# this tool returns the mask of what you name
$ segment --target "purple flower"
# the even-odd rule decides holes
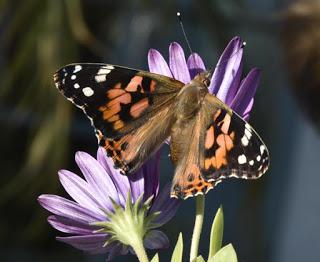
[[[260,74],[258,69],[252,69],[245,78],[241,80],[242,68],[243,43],[239,37],[234,37],[229,43],[222,54],[212,75],[211,82],[209,88],[209,92],[216,95],[221,100],[231,107],[231,108],[245,119],[248,120],[250,111],[251,111],[257,86],[259,82]],[[149,68],[151,72],[160,74],[172,77],[184,83],[188,83],[195,75],[202,71],[206,70],[205,66],[200,56],[196,53],[191,54],[186,61],[183,49],[181,47],[178,43],[174,42],[169,46],[169,67],[168,65],[163,57],[157,50],[151,49],[148,55]]]
[[[109,253],[109,259],[117,255],[126,254],[130,251],[132,246],[129,238],[138,232],[144,247],[151,249],[159,249],[168,247],[169,241],[165,234],[155,228],[159,227],[169,221],[174,216],[180,202],[170,198],[170,185],[165,186],[159,193],[159,152],[131,177],[124,176],[114,169],[112,160],[106,156],[104,148],[98,148],[97,159],[84,152],[76,152],[75,159],[85,179],[81,178],[70,171],[62,170],[58,173],[61,184],[74,201],[55,195],[42,195],[38,198],[39,204],[52,213],[48,218],[48,222],[56,229],[70,236],[57,237],[58,240],[66,243],[76,248],[93,254],[102,253]],[[133,223],[124,226],[128,221]]]

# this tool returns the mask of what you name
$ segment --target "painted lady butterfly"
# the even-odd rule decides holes
[[[261,139],[251,126],[215,96],[208,93],[211,73],[207,72],[200,73],[189,83],[185,85],[179,81],[165,76],[118,66],[103,64],[71,64],[59,70],[54,76],[56,86],[64,96],[85,112],[94,127],[100,145],[106,149],[107,155],[113,159],[116,168],[120,169],[123,174],[129,174],[134,172],[162,145],[166,138],[171,137],[170,149],[171,159],[176,168],[173,180],[171,196],[184,199],[194,195],[206,193],[224,178],[234,177],[248,179],[256,179],[265,173],[269,164],[269,155],[266,147]]]

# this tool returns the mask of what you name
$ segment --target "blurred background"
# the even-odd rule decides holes
[[[90,256],[56,241],[54,237],[60,234],[51,228],[46,221],[48,213],[37,204],[36,197],[43,193],[65,194],[58,182],[57,171],[64,168],[80,173],[74,162],[74,155],[79,149],[96,155],[97,143],[89,122],[80,110],[74,107],[58,93],[53,84],[52,75],[59,67],[72,62],[103,62],[147,69],[147,53],[150,48],[158,49],[166,58],[170,42],[177,41],[187,50],[176,16],[177,10],[182,13],[186,30],[193,50],[200,54],[208,68],[213,67],[227,43],[233,36],[238,35],[247,43],[243,58],[245,75],[253,66],[261,68],[262,76],[250,122],[264,139],[271,153],[271,167],[267,174],[257,181],[228,180],[209,193],[206,204],[206,219],[203,232],[200,253],[206,257],[211,221],[219,205],[223,205],[225,216],[225,230],[224,243],[233,243],[240,262],[320,261],[320,201],[319,197],[320,179],[319,163],[320,143],[319,137],[320,117],[320,1],[251,0],[145,1],[67,0],[33,0],[17,1],[1,0],[0,5],[0,168],[0,261],[105,261],[105,256]],[[185,240],[190,240],[194,219],[194,201],[186,200],[177,215],[163,230],[169,235],[172,244],[169,249],[160,252],[161,261],[168,261],[179,232],[183,231]],[[165,148],[162,157],[162,181],[166,181],[171,177],[173,170],[167,157],[169,148]],[[137,261],[133,256],[117,258],[113,261]],[[190,241],[185,241],[187,254]]]

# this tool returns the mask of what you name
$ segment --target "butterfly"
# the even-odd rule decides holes
[[[175,172],[172,183],[171,197],[186,199],[192,196],[206,193],[225,178],[233,177],[247,179],[256,179],[265,173],[269,165],[269,154],[267,148],[257,133],[250,125],[215,96],[208,92],[208,87],[210,83],[211,73],[206,71],[198,74],[187,85],[173,78],[148,72],[107,64],[84,63],[67,65],[55,73],[54,78],[55,85],[64,96],[78,107],[82,109],[92,123],[100,146],[104,147],[108,156],[113,159],[114,165],[123,174],[129,175],[133,173],[170,137],[170,157],[175,167]]]

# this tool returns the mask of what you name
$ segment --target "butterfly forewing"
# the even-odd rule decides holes
[[[203,176],[208,180],[219,180],[228,177],[235,177],[249,179],[254,179],[259,177],[267,170],[269,163],[269,155],[266,147],[264,143],[253,128],[239,116],[225,105],[218,102],[216,97],[208,94],[205,99],[204,108],[215,108],[214,114],[209,115],[209,122],[206,126],[206,131],[204,143],[204,149],[203,158],[201,163]]]
[[[171,112],[172,110],[171,106],[177,94],[183,85],[181,82],[167,77],[142,71],[112,65],[102,64],[72,64],[61,69],[55,74],[54,79],[57,87],[66,98],[70,100],[84,111],[91,121],[96,130],[96,133],[100,144],[106,148],[108,155],[112,157],[117,167],[121,168],[124,173],[130,173],[136,170],[159,146],[169,135],[170,131],[170,126],[173,121]]]

